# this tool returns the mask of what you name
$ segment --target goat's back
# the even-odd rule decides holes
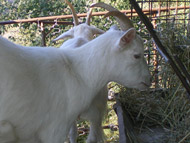
[[[0,87],[0,121],[6,120],[15,126],[17,131],[18,136],[22,138],[29,138],[36,132],[46,124],[45,118],[49,120],[49,114],[46,114],[51,111],[52,106],[57,106],[55,105],[60,99],[57,98],[64,98],[62,94],[64,93],[64,83],[63,77],[68,75],[68,68],[66,68],[64,57],[56,48],[28,47],[23,47],[15,44],[1,37],[0,38],[0,80],[1,78]],[[66,102],[66,99],[61,101]],[[52,114],[51,118],[55,117]]]

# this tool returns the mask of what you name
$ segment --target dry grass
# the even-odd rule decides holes
[[[177,143],[181,141],[183,138],[183,143],[188,143],[190,140],[190,134],[189,136],[190,128],[190,102],[185,95],[183,90],[180,90],[181,85],[178,86],[178,87],[166,90],[153,90],[145,92],[140,92],[135,90],[127,89],[122,89],[126,92],[122,93],[121,91],[119,98],[122,102],[125,108],[129,113],[132,120],[135,126],[135,127],[138,131],[138,133],[144,132],[155,127],[160,127],[164,128],[167,134],[163,138],[165,141],[167,137],[167,143]]]
[[[149,131],[153,132],[154,129],[158,127],[164,129],[159,132],[165,133],[159,137],[163,140],[154,139],[156,140],[147,142],[146,143],[152,142],[150,143],[190,143],[190,98],[187,97],[186,91],[178,78],[168,63],[166,63],[162,57],[158,55],[156,58],[158,63],[157,70],[153,65],[155,59],[151,58],[150,63],[150,68],[152,71],[152,75],[158,77],[157,83],[155,83],[155,77],[152,78],[154,79],[152,88],[148,91],[141,92],[133,89],[127,89],[117,84],[115,85],[115,89],[119,94],[118,98],[121,101],[125,108],[129,113],[131,118],[134,123],[134,127],[137,131],[137,134],[141,134]],[[190,70],[190,37],[185,35],[187,34],[184,25],[179,26],[181,24],[174,21],[171,22],[166,24],[161,23],[157,25],[157,31],[160,38],[162,42],[165,46],[170,55],[177,55],[186,67],[189,72]],[[147,43],[150,44],[152,42],[151,38]],[[153,134],[149,134],[149,136],[154,136]],[[154,133],[158,135],[158,131]],[[150,50],[149,53],[153,53]],[[158,73],[155,73],[156,69]]]

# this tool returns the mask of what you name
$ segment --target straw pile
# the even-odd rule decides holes
[[[150,68],[152,71],[153,79],[155,80],[155,76],[157,76],[157,81],[153,81],[153,85],[149,91],[142,92],[132,89],[127,89],[121,86],[122,85],[114,84],[116,89],[119,94],[118,98],[128,112],[134,124],[134,128],[136,129],[137,133],[143,140],[139,141],[140,143],[144,142],[149,143],[190,143],[190,98],[187,97],[186,91],[182,85],[180,81],[168,63],[167,64],[161,56],[157,55],[156,59],[157,64],[156,69],[154,63],[154,59],[150,59]],[[163,23],[157,25],[157,31],[160,38],[170,54],[171,55],[177,55],[183,63],[187,69],[187,71],[190,71],[190,37],[186,36],[187,32],[184,26],[176,23],[177,22],[173,21],[164,25]],[[152,43],[151,39],[146,43]],[[153,43],[151,47],[154,47]],[[152,51],[149,51],[150,54]]]

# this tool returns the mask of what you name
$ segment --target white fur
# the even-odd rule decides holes
[[[80,118],[82,118],[90,121],[90,132],[88,137],[87,142],[104,142],[103,131],[102,126],[102,122],[104,114],[106,109],[107,97],[107,86],[104,86],[101,90],[95,97],[90,106],[85,112],[80,115]],[[92,26],[90,26],[85,23],[84,23],[74,27],[74,28],[62,34],[54,40],[54,41],[66,38],[68,35],[72,35],[72,39],[70,39],[63,43],[60,47],[61,48],[77,48],[93,39],[95,34],[102,34],[105,32]],[[77,141],[78,132],[77,130],[77,126],[76,122],[74,122],[71,128],[69,133],[69,137],[70,143],[76,143]]]
[[[128,44],[123,43],[122,38],[130,33],[134,29],[130,29],[126,32],[122,32],[117,30],[110,30],[104,34],[78,48],[66,48],[60,49],[48,47],[47,48],[37,47],[25,47],[14,44],[0,36],[0,80],[0,121],[7,121],[13,128],[9,129],[11,135],[13,131],[17,135],[16,140],[12,140],[13,143],[63,143],[72,124],[77,118],[78,116],[89,108],[94,98],[104,85],[110,81],[115,81],[131,88],[146,89],[150,84],[150,76],[147,65],[143,57],[144,56],[142,40],[136,35],[134,39]],[[134,54],[141,54],[141,59],[135,59]],[[1,140],[5,138],[0,135]]]
[[[59,36],[55,39],[52,41],[56,41],[62,39],[68,38],[72,38],[74,39],[70,39],[63,43],[60,47],[61,48],[67,48],[65,47],[69,46],[69,48],[74,47],[79,47],[79,46],[84,44],[93,39],[96,34],[103,34],[104,32],[104,31],[93,26],[91,26],[85,23],[83,23],[81,24],[76,26],[64,33]]]

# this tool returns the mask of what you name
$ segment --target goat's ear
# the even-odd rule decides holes
[[[136,35],[136,30],[133,28],[131,28],[125,32],[120,39],[119,44],[122,48],[123,46],[128,44],[132,42]]]
[[[73,29],[68,30],[67,32],[65,32],[53,40],[52,39],[53,42],[57,41],[61,39],[69,38],[73,38]]]
[[[93,34],[102,34],[106,32],[98,28],[94,27],[91,26],[91,31],[92,29]]]
[[[112,25],[109,30],[119,30],[118,26],[116,25]]]

